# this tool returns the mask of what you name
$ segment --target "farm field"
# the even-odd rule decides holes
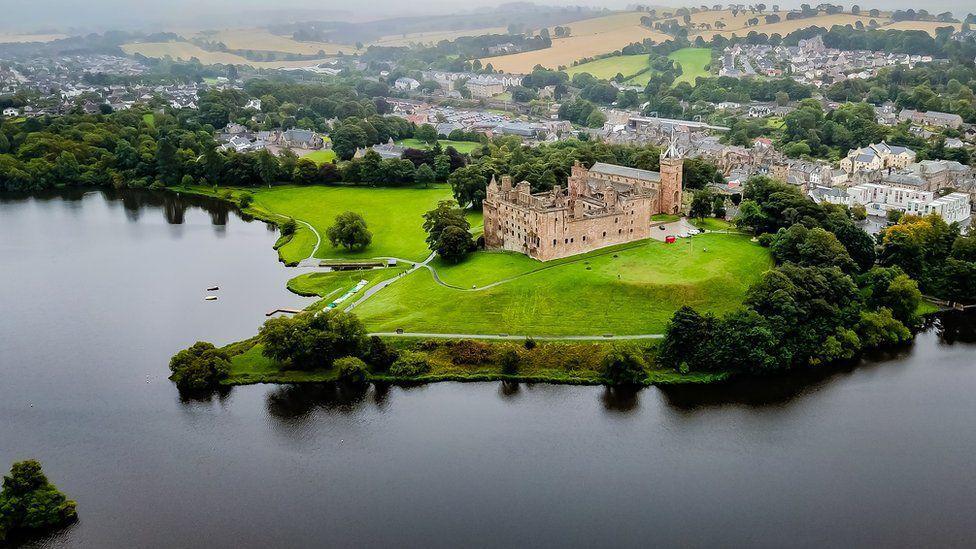
[[[749,286],[772,264],[768,251],[741,235],[704,234],[669,245],[654,240],[600,250],[572,258],[542,264],[518,254],[479,251],[457,266],[434,263],[442,280],[458,289],[438,284],[427,270],[419,270],[381,291],[354,310],[371,331],[393,331],[401,328],[408,332],[550,335],[582,335],[662,333],[673,312],[684,305],[719,314],[735,309],[742,301]],[[501,284],[483,289],[470,289],[494,283]]]
[[[937,28],[951,26],[957,31],[961,28],[961,23],[947,23],[939,22],[917,21],[901,21],[890,23],[882,26],[882,30],[922,30],[927,32],[934,37]]]
[[[50,42],[68,37],[68,35],[62,34],[27,34],[5,33],[0,32],[0,43],[19,43],[42,42]]]
[[[672,60],[680,65],[682,69],[682,74],[675,80],[675,84],[686,82],[694,86],[697,77],[708,77],[710,73],[706,67],[711,63],[711,48],[684,48],[671,53],[668,57]]]
[[[205,50],[196,45],[189,42],[174,41],[172,42],[145,42],[124,44],[120,47],[129,55],[138,54],[153,58],[161,58],[169,56],[175,59],[189,60],[195,57],[203,64],[227,64],[248,65],[258,68],[291,68],[313,66],[329,60],[327,59],[320,59],[301,61],[282,61],[260,62],[251,61],[241,56],[225,52],[213,52]]]
[[[211,41],[218,41],[223,43],[231,50],[253,50],[268,51],[309,55],[315,55],[321,53],[325,56],[334,55],[341,51],[345,53],[356,53],[358,49],[353,45],[334,44],[323,42],[300,42],[286,36],[276,35],[265,29],[255,28],[246,28],[242,29],[229,29],[210,32],[200,32],[195,36]]]
[[[452,147],[460,153],[464,154],[468,153],[482,146],[477,142],[457,141],[443,139],[438,141],[443,148]],[[415,139],[411,138],[398,141],[397,144],[412,148],[424,150],[431,148],[431,144]]]
[[[404,46],[414,44],[425,44],[423,45],[435,44],[443,40],[447,40],[451,41],[461,37],[476,36],[491,34],[504,34],[508,31],[506,27],[490,27],[486,28],[468,29],[452,31],[436,31],[383,36],[371,43],[372,45],[389,46]]]
[[[633,75],[648,67],[648,55],[644,54],[636,55],[623,55],[605,58],[571,67],[567,67],[565,72],[571,77],[581,73],[588,73],[598,78],[608,80],[613,78],[619,73],[626,77]]]
[[[640,16],[647,15],[640,12],[624,12],[567,24],[573,34],[567,38],[552,39],[552,47],[534,51],[480,59],[484,65],[490,63],[497,70],[510,73],[529,73],[536,64],[555,69],[562,66],[570,67],[575,60],[615,51],[629,44],[649,38],[659,42],[669,39],[668,35],[640,26]]]
[[[888,20],[883,17],[873,18],[866,15],[855,15],[847,13],[842,14],[822,15],[815,17],[792,20],[785,20],[785,12],[777,12],[784,19],[779,22],[770,24],[766,24],[761,16],[757,14],[743,17],[742,13],[734,19],[730,12],[709,12],[701,15],[715,15],[714,21],[722,20],[727,25],[724,29],[696,30],[689,33],[689,39],[693,40],[700,35],[706,41],[719,34],[727,37],[736,36],[744,36],[753,31],[767,35],[775,33],[784,36],[794,31],[814,26],[823,27],[828,29],[835,25],[853,25],[859,19],[866,27],[871,19],[875,19],[878,23],[883,25]],[[744,23],[751,17],[760,17],[760,24],[755,26],[748,26]]]

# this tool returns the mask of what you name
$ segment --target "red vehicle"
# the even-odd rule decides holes
[[[666,236],[665,242],[669,244],[675,243],[676,239],[676,237],[672,235],[667,235],[669,236]]]

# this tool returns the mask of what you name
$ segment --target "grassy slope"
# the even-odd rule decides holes
[[[671,245],[654,241],[554,263],[555,268],[511,254],[476,254],[460,265],[442,269],[441,276],[448,283],[467,288],[535,270],[529,274],[485,290],[465,291],[437,285],[427,271],[418,271],[384,290],[355,310],[372,331],[392,331],[398,328],[414,332],[556,335],[661,333],[674,311],[684,304],[720,314],[738,307],[749,285],[772,264],[767,252],[744,236],[711,234],[683,240]]]
[[[303,187],[285,186],[254,191],[254,205],[259,208],[305,221],[313,225],[324,240],[315,256],[321,258],[351,258],[396,257],[420,261],[429,254],[424,242],[425,234],[422,227],[422,215],[436,206],[437,201],[451,198],[450,189],[442,184],[428,188],[383,188],[315,186]],[[342,248],[333,248],[325,239],[326,229],[332,225],[336,216],[345,211],[353,211],[362,214],[373,234],[372,244],[363,251],[348,251]],[[298,244],[288,243],[287,255],[307,257],[311,252],[316,238],[306,229],[300,228],[298,233],[306,233]]]
[[[465,154],[481,147],[481,143],[449,140],[439,140],[439,142],[444,149],[450,146],[455,148],[460,153]],[[430,149],[431,145],[416,139],[410,138],[398,142],[398,144],[408,147],[423,150]]]
[[[645,54],[639,54],[637,55],[625,55],[610,57],[586,63],[573,67],[568,67],[565,72],[571,77],[580,73],[588,73],[598,78],[608,80],[613,78],[619,73],[625,76],[633,75],[642,70],[648,67],[648,62],[649,56]]]
[[[705,77],[709,76],[709,71],[705,68],[711,61],[711,48],[682,48],[670,54],[669,58],[681,65],[683,73],[676,79],[675,84],[683,82],[687,82],[694,86],[697,76]]]

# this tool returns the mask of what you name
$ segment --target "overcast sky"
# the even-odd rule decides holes
[[[408,14],[422,15],[432,12],[450,13],[458,10],[497,5],[504,2],[497,0],[361,0],[355,3],[344,0],[31,0],[0,0],[0,29],[23,31],[50,29],[96,30],[121,29],[157,30],[161,27],[180,28],[194,28],[228,26],[257,26],[263,23],[297,20],[308,17],[315,19],[376,19]],[[862,8],[901,9],[923,7],[933,12],[951,10],[960,15],[976,10],[976,0],[951,0],[929,4],[920,3],[915,0],[879,0],[859,2]],[[552,0],[535,2],[542,4],[589,5],[622,8],[636,0],[578,0],[566,2]],[[702,1],[661,0],[657,1],[642,0],[659,5],[693,5]],[[784,1],[778,3],[783,6],[797,6],[804,0]]]

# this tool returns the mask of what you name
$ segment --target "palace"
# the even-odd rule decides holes
[[[529,183],[524,181],[513,187],[511,176],[502,176],[500,185],[493,178],[488,187],[483,207],[485,248],[521,252],[541,262],[583,253],[608,246],[650,238],[651,216],[657,214],[678,214],[681,208],[683,162],[673,142],[667,151],[661,155],[660,173],[597,162],[589,170],[576,161],[565,189],[558,185],[550,191],[532,194]]]

